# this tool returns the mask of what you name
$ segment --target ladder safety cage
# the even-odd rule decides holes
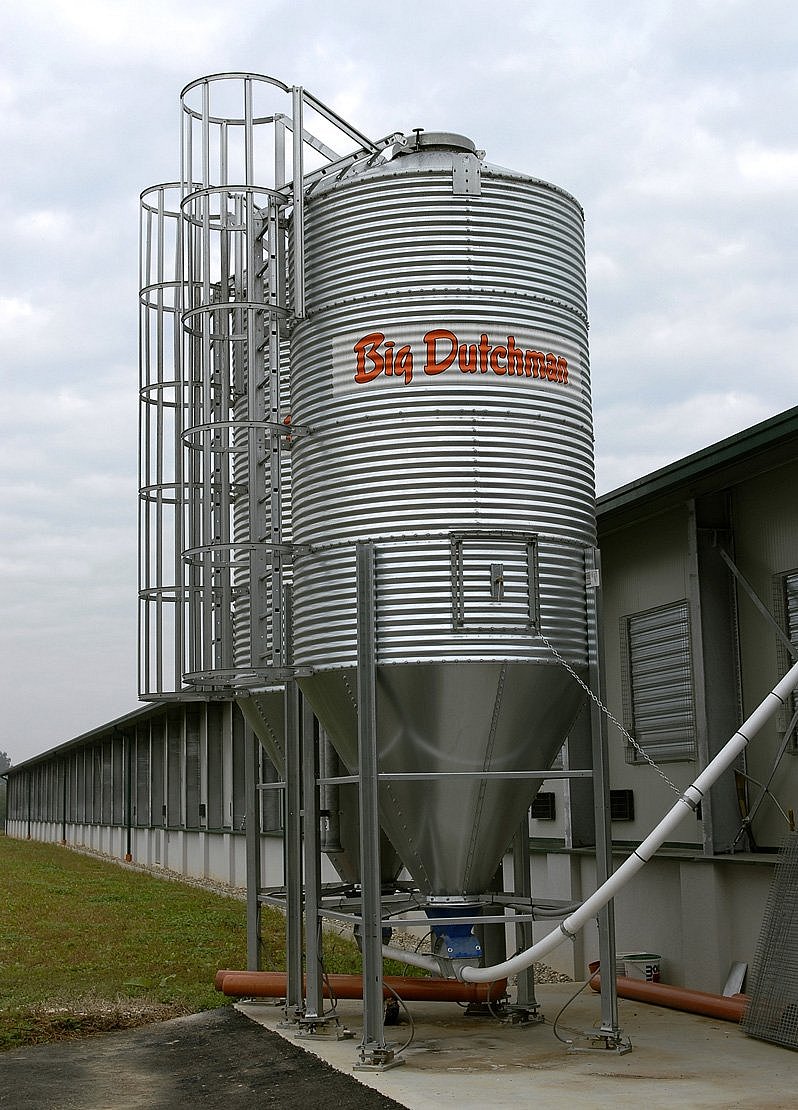
[[[181,93],[181,182],[151,188],[142,193],[140,231],[140,462],[139,689],[141,698],[224,696],[284,680],[289,663],[284,647],[285,586],[291,582],[290,443],[310,430],[290,424],[288,343],[292,321],[304,317],[304,196],[326,173],[345,173],[361,161],[378,157],[399,135],[373,142],[307,91],[261,74],[214,74],[189,83]]]

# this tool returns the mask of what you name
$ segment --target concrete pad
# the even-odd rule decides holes
[[[459,1007],[445,1003],[408,1004],[415,1023],[413,1041],[404,1052],[405,1065],[383,1072],[353,1072],[361,1033],[360,1003],[339,1002],[336,1014],[355,1034],[355,1040],[336,1040],[334,1032],[299,1038],[292,1029],[281,1029],[282,1010],[270,1003],[250,1002],[238,1004],[242,1013],[411,1110],[440,1110],[445,1107],[515,1110],[523,1106],[653,1109],[677,1107],[695,1110],[793,1110],[798,1104],[798,1053],[749,1038],[734,1024],[625,1000],[619,1002],[621,1030],[632,1041],[633,1050],[625,1056],[604,1048],[587,1052],[573,1052],[555,1037],[551,1022],[579,984],[547,984],[537,987],[545,1024],[513,1027],[489,1017],[467,1017]],[[584,1036],[600,1026],[600,997],[587,989],[568,1007],[557,1025],[557,1033],[582,1048],[594,1043]],[[410,1026],[404,1023],[387,1031],[387,1038],[398,1048],[410,1035]]]

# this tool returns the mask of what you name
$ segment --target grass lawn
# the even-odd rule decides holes
[[[127,1027],[227,1004],[231,1001],[214,990],[213,979],[216,969],[246,967],[246,908],[244,902],[86,856],[62,846],[13,839],[0,834],[0,1050],[71,1036]],[[277,910],[262,908],[262,967],[284,970],[284,919]],[[327,971],[359,972],[360,960],[355,944],[343,937],[324,938]]]

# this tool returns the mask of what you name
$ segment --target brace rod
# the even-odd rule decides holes
[[[760,598],[749,581],[745,577],[725,550],[720,546],[718,550],[721,557],[733,575],[743,588],[757,609],[771,626],[782,644],[788,651],[792,659],[798,658],[798,647],[790,640],[773,615]]]

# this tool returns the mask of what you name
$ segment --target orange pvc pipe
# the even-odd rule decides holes
[[[624,998],[639,1001],[714,1018],[738,1023],[742,1020],[749,1000],[746,995],[723,996],[686,988],[682,988],[659,982],[649,982],[621,976],[616,977],[618,995]],[[600,991],[600,975],[595,975],[589,982],[594,991]],[[590,964],[591,971],[599,965]]]
[[[235,973],[230,969],[221,969],[216,972],[214,979],[214,988],[218,991],[222,992],[222,986],[224,978],[226,975]]]
[[[453,980],[404,976],[384,976],[384,997],[393,997],[392,991],[404,1001],[445,1001],[469,1003],[497,1002],[505,995],[507,979],[487,984],[470,984]],[[229,996],[240,997],[286,997],[286,973],[220,970],[215,976],[214,987]],[[323,984],[325,997],[330,997],[328,983],[336,997],[344,999],[361,999],[363,995],[362,977],[358,975],[335,975],[326,976]]]

